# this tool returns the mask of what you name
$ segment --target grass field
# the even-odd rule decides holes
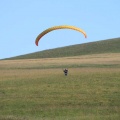
[[[59,58],[30,59],[16,60],[1,60],[0,63],[0,120],[102,120],[100,119],[107,120],[119,120],[120,118],[120,57],[120,53],[108,53],[104,54],[97,54],[80,56]],[[64,76],[62,69],[67,67],[69,70],[68,76]]]

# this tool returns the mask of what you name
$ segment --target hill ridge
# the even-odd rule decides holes
[[[120,38],[112,38],[114,39],[110,39],[98,41],[86,43],[74,45],[72,45],[64,47],[57,48],[45,50],[32,53],[18,56],[9,58],[6,59],[32,59],[45,58],[49,58],[66,57],[75,56],[84,55],[93,54],[110,53],[120,53]]]

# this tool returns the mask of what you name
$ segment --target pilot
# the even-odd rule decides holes
[[[65,75],[66,77],[68,73],[68,69],[64,69],[63,71]]]

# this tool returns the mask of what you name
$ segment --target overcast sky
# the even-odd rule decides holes
[[[120,0],[0,0],[0,59],[31,53],[48,49],[72,45],[85,43],[102,40],[120,37]],[[53,31],[44,36],[39,43],[39,47],[35,45],[35,40],[38,34],[44,30],[48,28],[57,25],[70,25],[78,27],[84,30],[87,34],[88,38],[86,40],[83,35],[73,30],[59,30]]]

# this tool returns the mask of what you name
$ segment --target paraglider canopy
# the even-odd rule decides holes
[[[46,34],[49,32],[54,31],[52,30],[63,29],[70,29],[75,30],[82,33],[86,39],[87,36],[86,33],[81,29],[77,27],[73,26],[66,25],[62,25],[60,26],[55,26],[47,29],[40,33],[37,37],[35,41],[35,43],[38,47],[38,43],[41,38]]]

